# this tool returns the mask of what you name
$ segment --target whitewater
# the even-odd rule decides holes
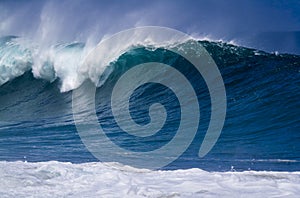
[[[103,53],[96,54],[90,62],[86,63],[84,62],[86,57],[98,46],[94,44],[86,44],[78,42],[67,43],[63,43],[55,45],[45,46],[30,40],[23,39],[16,36],[8,36],[0,37],[0,86],[5,83],[23,74],[28,71],[32,71],[35,78],[39,78],[47,80],[51,82],[58,78],[62,81],[61,91],[64,92],[78,88],[85,80],[90,79],[97,85],[100,77],[108,66],[119,58],[123,54],[133,48],[142,47],[146,47],[153,50],[159,48],[169,48],[185,42],[193,37],[183,36],[181,34],[169,35],[170,37],[167,41],[163,40],[166,36],[159,38],[159,32],[154,32],[149,35],[144,33],[140,34],[139,28],[136,28],[132,35],[118,41],[106,43],[105,50]],[[107,40],[105,36],[98,45],[100,45]]]
[[[195,169],[167,171],[153,171],[145,169],[138,169],[116,163],[100,163],[100,162],[76,164],[59,162],[54,161],[33,163],[25,162],[6,162],[0,161],[0,191],[1,197],[35,197],[149,197],[153,198],[164,197],[262,197],[298,197],[300,190],[300,172],[249,171],[239,172],[209,172],[194,168]]]

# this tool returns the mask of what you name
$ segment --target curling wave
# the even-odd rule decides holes
[[[104,123],[111,139],[117,144],[131,150],[143,150],[159,148],[163,144],[173,137],[172,131],[176,130],[179,113],[176,109],[178,105],[173,97],[164,97],[169,93],[164,89],[157,87],[151,90],[147,85],[138,90],[132,98],[133,118],[138,124],[149,123],[149,115],[145,108],[148,104],[152,104],[154,99],[170,106],[171,112],[166,129],[169,133],[158,140],[154,138],[139,143],[136,139],[129,139],[121,133],[111,120],[111,115],[107,110],[107,104],[111,104],[108,91],[116,80],[127,70],[137,64],[154,60],[170,65],[174,65],[186,72],[190,79],[198,78],[193,71],[188,69],[186,60],[178,55],[164,50],[164,45],[176,45],[183,42],[184,47],[189,47],[187,41],[179,41],[174,38],[174,42],[161,45],[154,43],[150,38],[144,39],[145,43],[138,43],[133,40],[126,45],[118,46],[114,49],[108,48],[107,54],[96,57],[101,60],[101,66],[90,65],[82,65],[85,57],[92,48],[82,43],[60,44],[46,48],[13,36],[0,38],[0,160],[14,161],[19,160],[38,161],[46,161],[53,160],[75,162],[84,162],[96,160],[86,149],[82,143],[75,128],[72,113],[72,90],[80,86],[85,80],[98,85],[96,96],[96,108],[98,119]],[[192,144],[184,154],[176,161],[166,168],[170,169],[198,167],[207,170],[229,170],[233,164],[237,170],[257,169],[262,170],[299,170],[300,152],[299,137],[300,76],[300,56],[287,54],[273,54],[220,42],[199,41],[207,50],[218,66],[224,80],[227,94],[228,107],[226,120],[222,134],[214,148],[206,158],[199,159],[197,153],[201,141],[207,128],[210,112],[210,101],[209,94],[204,82],[196,85],[201,111],[201,125]],[[132,46],[140,46],[133,50]]]

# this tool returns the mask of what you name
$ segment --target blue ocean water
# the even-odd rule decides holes
[[[156,149],[169,142],[176,132],[180,121],[180,109],[178,101],[170,89],[158,84],[150,83],[144,85],[135,90],[130,99],[129,104],[131,116],[136,123],[143,125],[151,122],[148,112],[152,103],[159,102],[165,106],[167,113],[167,119],[162,132],[146,138],[138,138],[124,133],[115,122],[110,107],[111,90],[118,79],[128,70],[138,64],[151,61],[155,61],[171,65],[185,75],[192,83],[198,98],[201,114],[200,126],[192,143],[186,151],[176,160],[163,169],[175,169],[198,168],[211,171],[248,170],[300,171],[300,100],[300,56],[288,54],[275,54],[219,42],[199,41],[214,59],[222,75],[226,89],[227,101],[227,113],[225,123],[219,140],[210,152],[203,158],[198,158],[198,151],[208,126],[211,110],[210,96],[206,85],[199,73],[182,57],[167,50],[145,46],[135,49],[129,50],[107,66],[100,78],[101,86],[97,88],[95,99],[97,116],[108,137],[117,145],[128,150],[143,152]],[[54,69],[54,61],[50,58],[44,62],[40,72],[44,74],[42,78],[37,78],[31,69],[34,64],[33,52],[17,43],[17,37],[2,37],[0,41],[0,55],[1,59],[0,72],[0,137],[0,161],[18,161],[38,162],[51,160],[78,163],[98,161],[87,149],[81,140],[74,123],[72,108],[72,90],[61,92],[63,82],[56,76],[58,72],[69,72],[65,70],[58,71]],[[85,45],[80,43],[74,43],[65,45],[54,46],[54,57],[62,57],[67,56],[76,61],[79,55],[83,50]],[[58,62],[67,68],[69,62]]]

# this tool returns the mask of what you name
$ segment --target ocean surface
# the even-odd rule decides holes
[[[199,148],[207,130],[211,113],[211,103],[208,89],[204,81],[186,59],[177,54],[159,47],[142,45],[137,48],[129,48],[125,52],[104,61],[108,64],[93,72],[84,67],[79,71],[79,66],[88,51],[88,46],[83,43],[63,43],[45,48],[38,47],[30,42],[14,36],[0,37],[0,188],[0,193],[5,197],[22,197],[29,194],[36,196],[43,194],[58,197],[97,197],[97,195],[115,196],[178,197],[229,196],[233,195],[238,196],[242,192],[246,196],[252,197],[264,194],[268,196],[296,196],[300,191],[300,55],[269,53],[221,42],[205,41],[197,41],[207,50],[220,70],[226,90],[227,104],[226,118],[222,132],[217,142],[210,152],[202,158],[198,157]],[[155,83],[149,83],[136,89],[132,95],[129,102],[131,116],[137,124],[144,125],[150,122],[149,107],[158,102],[165,106],[167,113],[166,122],[162,131],[148,138],[138,138],[124,133],[117,124],[110,109],[112,88],[118,79],[127,71],[136,65],[151,61],[170,65],[185,75],[192,83],[198,98],[201,115],[199,128],[192,142],[179,158],[158,170],[140,169],[113,161],[100,162],[87,148],[81,139],[74,121],[72,107],[72,92],[87,83],[94,83],[93,79],[98,79],[95,97],[95,108],[97,117],[104,130],[113,143],[129,151],[144,152],[160,148],[174,137],[180,122],[180,107],[177,99],[170,89]],[[178,83],[178,88],[184,90],[184,86]],[[186,42],[185,47],[190,47]]]

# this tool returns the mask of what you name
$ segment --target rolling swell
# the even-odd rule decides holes
[[[171,164],[168,168],[184,168],[197,167],[210,170],[229,170],[233,165],[236,169],[281,170],[299,170],[300,158],[300,123],[299,119],[300,75],[300,56],[285,54],[271,54],[260,51],[227,44],[204,41],[200,41],[214,59],[220,70],[226,87],[228,108],[226,121],[220,139],[211,152],[204,159],[199,159],[196,153],[199,147],[208,124],[210,109],[209,95],[204,82],[196,87],[200,103],[202,124],[193,143],[180,159]],[[82,58],[85,53],[84,44],[76,43],[55,46],[39,54],[41,50],[31,46],[27,48],[21,45],[16,37],[7,37],[0,40],[0,56],[1,54],[0,75],[1,82],[0,93],[0,160],[21,160],[26,156],[27,161],[44,161],[53,160],[77,162],[96,161],[81,142],[75,128],[72,116],[72,96],[70,90],[79,86],[84,80],[88,79],[85,72],[78,71]],[[110,91],[115,81],[128,69],[139,63],[155,60],[167,64],[177,66],[193,79],[194,72],[186,67],[188,63],[179,56],[161,49],[143,47],[133,50],[128,50],[107,66],[100,78],[96,95],[98,119],[106,124],[108,133],[115,143],[132,150],[149,147],[154,149],[167,142],[174,134],[178,117],[176,98],[164,96],[169,93],[167,89],[160,87],[142,87],[133,94],[133,116],[137,123],[149,122],[149,117],[146,110],[139,111],[145,105],[150,105],[155,100],[160,100],[170,106],[171,111],[169,121],[174,124],[166,126],[168,131],[162,139],[148,139],[142,142],[130,137],[125,137],[119,131],[111,119],[111,113],[106,109],[109,103]],[[148,92],[155,89],[155,93]],[[128,141],[123,141],[120,137],[124,138]]]

